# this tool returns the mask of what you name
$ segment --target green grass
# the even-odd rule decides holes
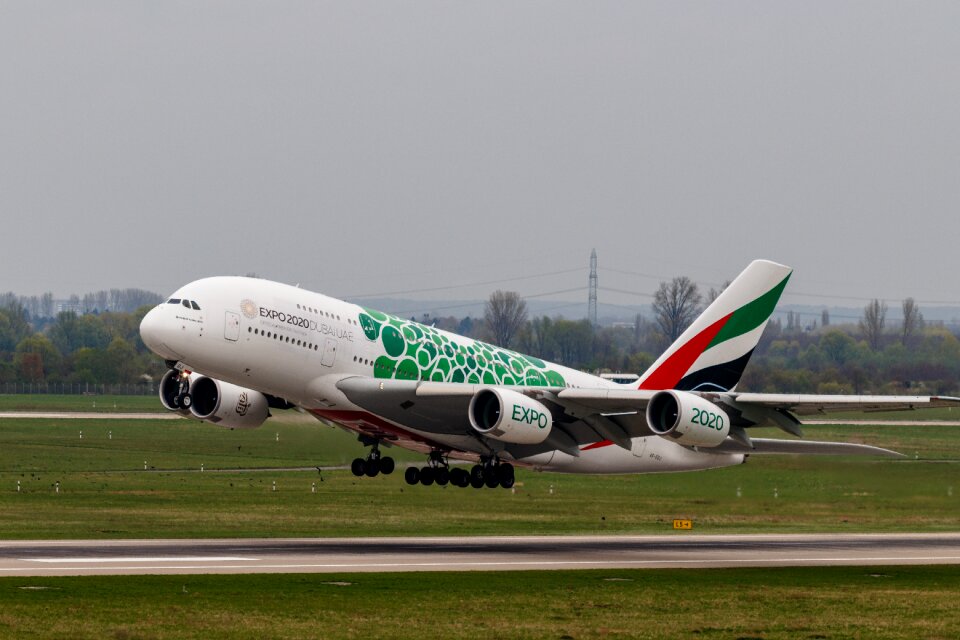
[[[586,570],[578,571],[309,575],[166,576],[0,579],[0,637],[8,638],[415,638],[677,638],[839,639],[844,638],[954,638],[960,635],[960,567],[849,567],[688,570]]]
[[[84,412],[117,413],[133,412],[137,413],[150,412],[162,413],[165,412],[156,395],[142,396],[118,395],[89,395],[21,394],[0,394],[0,412]]]
[[[430,535],[622,533],[672,533],[673,518],[693,518],[696,533],[830,531],[956,531],[960,511],[960,429],[953,427],[809,427],[808,438],[860,440],[904,451],[920,458],[903,461],[866,458],[752,456],[746,465],[711,471],[661,475],[579,476],[519,471],[516,491],[407,486],[399,473],[384,477],[356,479],[346,470],[318,472],[313,467],[343,465],[364,451],[351,435],[305,416],[289,412],[255,431],[231,431],[187,420],[63,420],[19,419],[0,422],[0,538],[39,538]],[[401,461],[422,462],[423,456],[393,449],[389,452]],[[308,470],[267,470],[302,466]]]

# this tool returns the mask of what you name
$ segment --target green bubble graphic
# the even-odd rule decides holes
[[[404,352],[405,348],[405,343],[399,331],[392,326],[387,326],[383,327],[382,336],[382,343],[387,352],[390,356],[397,357],[401,356]]]
[[[372,309],[364,308],[365,311],[373,318],[377,320],[381,323],[387,321],[388,317],[387,315],[381,312]]]
[[[360,314],[359,318],[360,324],[366,336],[369,340],[375,340],[379,337],[380,323],[376,322],[372,317],[366,314]]]
[[[421,368],[427,368],[432,360],[432,358],[429,353],[425,350],[421,350],[416,354],[417,362]]]
[[[396,377],[401,379],[414,380],[419,379],[419,368],[414,360],[410,359],[403,359],[397,367],[397,372]]]
[[[360,317],[360,324],[369,340],[379,339],[388,356],[377,358],[375,377],[412,380],[421,379],[427,380],[492,384],[565,387],[564,377],[541,359],[520,354],[481,342],[462,337],[454,340],[434,328],[371,310],[367,310]]]
[[[381,356],[376,359],[374,369],[374,378],[392,378],[394,375],[395,365],[395,361],[385,356]]]

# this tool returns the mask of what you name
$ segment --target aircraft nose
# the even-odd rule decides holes
[[[160,348],[162,344],[161,331],[162,324],[160,316],[160,311],[159,307],[154,307],[143,318],[140,325],[140,335],[142,340],[146,346],[156,353],[160,353]]]

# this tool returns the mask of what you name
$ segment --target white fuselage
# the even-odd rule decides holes
[[[267,280],[236,277],[212,277],[192,282],[170,296],[173,301],[157,305],[144,319],[140,331],[145,344],[161,357],[213,378],[284,399],[324,419],[354,431],[385,421],[350,402],[335,384],[352,376],[457,382],[476,385],[510,385],[624,389],[623,385],[589,374],[507,351],[461,336],[383,314],[341,300]],[[743,462],[744,455],[711,453],[694,450],[657,436],[632,438],[631,451],[604,441],[582,447],[578,457],[557,450],[516,461],[543,470],[588,473],[637,473],[683,471],[728,466]],[[402,435],[395,443],[421,452],[436,448],[449,450],[451,456],[472,459],[479,453],[476,437],[421,433],[404,425],[390,423]],[[374,340],[372,324],[381,335]]]

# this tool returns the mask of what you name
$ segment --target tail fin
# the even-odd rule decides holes
[[[783,265],[764,260],[755,260],[741,273],[641,377],[638,388],[656,390],[667,389],[717,391],[728,391],[736,386],[789,279],[792,269]]]

